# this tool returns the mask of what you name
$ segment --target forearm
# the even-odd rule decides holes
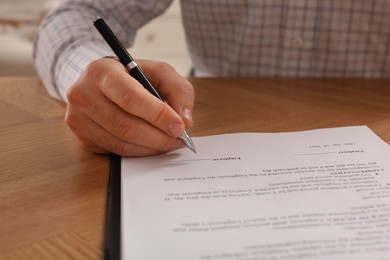
[[[50,95],[66,101],[66,94],[68,89],[76,80],[90,62],[104,56],[113,56],[112,52],[93,27],[92,22],[97,16],[107,17],[106,19],[121,41],[129,48],[132,44],[135,36],[136,30],[148,21],[164,11],[170,4],[171,0],[158,1],[151,3],[144,4],[143,1],[129,1],[124,3],[117,1],[82,1],[64,1],[47,16],[42,23],[36,38],[34,48],[34,60],[37,71],[40,76]]]

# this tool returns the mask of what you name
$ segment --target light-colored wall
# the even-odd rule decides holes
[[[0,75],[10,75],[14,76],[23,75],[36,75],[32,60],[32,49],[33,39],[40,22],[47,12],[57,4],[58,0],[0,0]]]
[[[14,76],[37,75],[33,66],[32,55],[32,37],[27,37],[21,32],[22,28],[9,24],[0,24],[0,76]]]

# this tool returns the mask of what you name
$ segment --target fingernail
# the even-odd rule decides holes
[[[183,134],[185,130],[183,125],[179,123],[172,123],[169,127],[169,133],[174,137],[179,137]]]
[[[186,108],[184,109],[183,110],[183,116],[189,120],[192,121],[192,111],[190,109]]]

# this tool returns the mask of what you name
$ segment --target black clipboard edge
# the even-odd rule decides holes
[[[121,233],[121,179],[121,156],[114,154],[110,154],[110,158],[109,175],[107,196],[106,211],[104,242],[104,260],[119,260],[121,253],[121,245],[120,241]]]

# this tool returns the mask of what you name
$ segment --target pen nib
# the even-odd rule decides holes
[[[186,131],[185,131],[181,137],[180,138],[185,145],[192,151],[195,153],[196,153],[195,145],[194,144],[192,140]]]

